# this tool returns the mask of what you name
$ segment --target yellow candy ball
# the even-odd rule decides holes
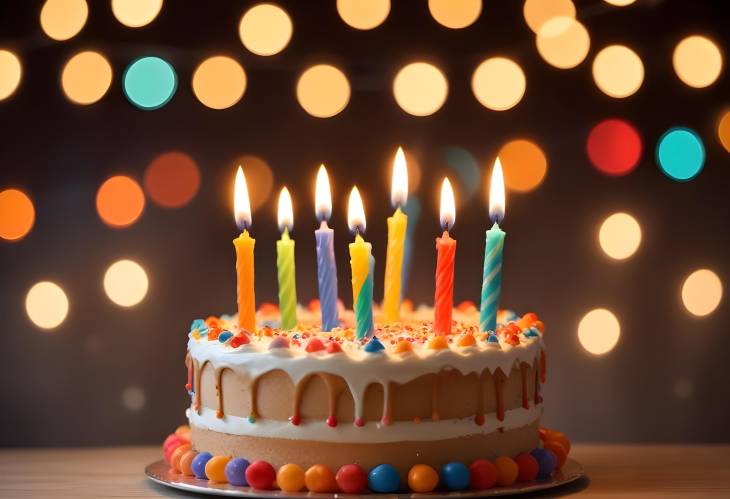
[[[307,489],[311,492],[333,492],[337,490],[337,486],[334,473],[323,464],[315,464],[308,469],[305,474],[305,482]]]
[[[231,456],[215,456],[208,460],[205,466],[205,472],[208,478],[211,482],[224,483],[228,482],[225,472],[226,465],[231,460]]]
[[[277,486],[283,491],[288,492],[297,492],[303,489],[305,484],[305,473],[303,469],[296,464],[286,464],[279,468],[276,477]]]
[[[411,490],[418,493],[425,493],[430,492],[435,489],[439,481],[439,475],[435,469],[425,464],[417,464],[411,468],[408,474],[408,484]]]

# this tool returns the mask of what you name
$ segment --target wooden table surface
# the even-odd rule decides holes
[[[590,497],[642,496],[667,498],[680,497],[717,497],[730,498],[730,445],[574,445],[570,456],[583,464],[589,478],[536,496],[544,497],[579,495]],[[0,450],[0,497],[15,498],[102,498],[203,497],[166,488],[146,479],[143,470],[146,465],[160,458],[161,454],[159,447],[116,447],[112,448],[67,449],[12,449]]]

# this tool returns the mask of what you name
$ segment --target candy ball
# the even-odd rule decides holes
[[[466,489],[469,485],[470,475],[468,468],[463,463],[457,462],[451,462],[444,465],[441,470],[441,476],[444,486],[449,490],[453,491]]]
[[[261,460],[257,460],[250,464],[245,471],[245,478],[247,482],[252,488],[262,490],[268,490],[272,488],[274,481],[276,477],[276,473],[272,465],[265,461]]]
[[[194,474],[196,478],[204,479],[208,478],[205,472],[205,467],[208,461],[214,456],[209,452],[202,452],[197,455],[193,460],[191,466]]]
[[[307,470],[304,477],[305,485],[310,492],[333,492],[337,490],[337,486],[334,474],[328,467],[322,464],[315,464]]]
[[[303,489],[305,485],[305,473],[303,469],[296,464],[286,464],[279,468],[276,476],[276,480],[279,487],[282,491],[289,492],[297,492]]]
[[[181,473],[185,476],[194,476],[194,472],[192,470],[192,463],[193,459],[197,456],[197,451],[189,450],[181,456],[179,464],[179,469]]]
[[[247,486],[248,484],[246,480],[245,473],[249,463],[246,459],[240,458],[234,458],[227,463],[225,469],[225,474],[228,481],[231,485],[238,486]]]
[[[408,484],[411,490],[415,492],[422,493],[430,492],[435,489],[439,481],[439,475],[432,467],[424,464],[417,464],[411,468],[408,474]]]
[[[557,464],[557,459],[554,453],[549,450],[541,448],[536,448],[531,451],[531,455],[536,459],[539,466],[538,477],[542,478],[549,477],[555,469]]]
[[[388,464],[381,464],[371,470],[368,475],[368,481],[369,487],[372,491],[382,493],[389,493],[397,491],[400,486],[400,476],[397,470],[392,466]]]
[[[537,477],[539,470],[539,465],[536,459],[531,454],[525,453],[521,453],[514,459],[518,466],[518,475],[517,479],[520,481],[532,481]]]
[[[491,488],[495,485],[497,478],[497,467],[489,461],[482,459],[477,459],[469,466],[470,478],[470,488],[476,490],[483,490]]]
[[[191,441],[190,440],[190,435],[191,431],[189,426],[187,425],[181,425],[176,429],[175,434],[176,435],[184,441],[187,442]]]
[[[494,460],[494,464],[497,470],[497,484],[501,486],[508,486],[513,484],[517,478],[519,469],[517,463],[512,458],[505,456],[500,456]]]
[[[172,453],[170,459],[170,468],[176,472],[180,472],[180,459],[185,453],[191,449],[191,444],[182,444],[176,448]]]
[[[338,486],[343,493],[354,494],[362,492],[365,488],[367,484],[367,475],[363,468],[356,464],[348,464],[342,466],[337,472],[335,478]]]
[[[569,440],[566,435],[562,432],[557,431],[553,431],[548,433],[546,440],[550,440],[559,442],[564,448],[568,455],[571,449],[571,444]]]
[[[227,478],[225,472],[226,466],[231,459],[229,456],[214,456],[205,464],[205,473],[210,481],[220,483],[227,483]]]
[[[555,440],[549,440],[543,443],[543,447],[551,451],[555,454],[557,461],[556,467],[559,469],[563,467],[567,458],[567,452],[564,447],[559,441]]]

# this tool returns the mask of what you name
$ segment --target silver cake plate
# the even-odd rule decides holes
[[[148,465],[145,469],[147,477],[158,484],[188,492],[229,497],[292,499],[328,499],[343,498],[352,499],[361,497],[370,499],[380,497],[387,497],[391,499],[442,499],[489,497],[520,494],[555,488],[575,481],[584,476],[584,471],[582,465],[573,459],[568,458],[562,469],[549,478],[527,482],[518,482],[511,486],[499,487],[476,491],[442,492],[437,491],[426,494],[405,492],[401,493],[381,494],[370,493],[357,495],[340,493],[285,492],[278,490],[255,490],[249,487],[241,487],[228,484],[213,483],[206,480],[184,476],[179,473],[171,471],[168,464],[163,460],[156,461]]]

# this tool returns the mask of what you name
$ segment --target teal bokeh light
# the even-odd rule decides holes
[[[149,56],[138,59],[128,66],[123,76],[123,91],[128,100],[134,105],[145,110],[152,110],[160,108],[171,100],[177,88],[177,77],[173,67],[166,61],[158,57]]]
[[[698,134],[689,128],[679,127],[674,127],[665,132],[659,140],[656,152],[657,161],[663,173],[673,180],[682,182],[691,180],[701,172],[705,161],[705,149],[702,141]]]

